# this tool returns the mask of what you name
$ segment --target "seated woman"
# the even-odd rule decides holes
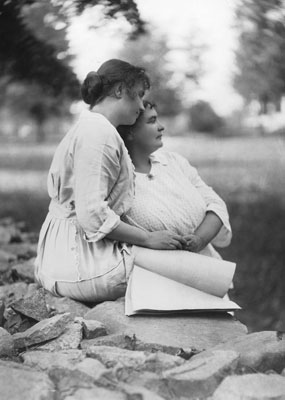
[[[185,158],[176,153],[156,151],[163,146],[162,140],[164,128],[158,119],[157,113],[154,104],[144,101],[145,108],[133,126],[119,126],[118,130],[126,145],[135,168],[136,177],[135,184],[135,198],[131,208],[124,217],[125,222],[148,231],[168,230],[183,236],[187,243],[183,249],[217,258],[221,258],[213,246],[225,247],[230,244],[232,234],[226,205],[213,189],[204,183],[193,166],[191,166]]]

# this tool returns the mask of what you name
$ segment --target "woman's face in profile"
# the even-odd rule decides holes
[[[141,149],[145,152],[152,153],[158,149],[163,146],[162,138],[164,129],[163,125],[159,122],[157,112],[154,107],[146,106],[145,110],[140,116],[134,127],[132,129],[132,145],[136,147],[137,149]]]

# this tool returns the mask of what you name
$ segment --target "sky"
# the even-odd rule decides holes
[[[195,98],[209,101],[217,112],[222,115],[227,115],[242,105],[242,100],[234,91],[231,84],[231,79],[235,68],[234,59],[234,51],[237,44],[236,33],[233,27],[234,19],[234,6],[237,1],[227,0],[136,0],[142,18],[150,22],[161,32],[167,35],[170,45],[174,47],[185,42],[192,32],[200,41],[208,47],[204,57],[204,76],[200,83],[200,87],[195,93]],[[113,58],[121,44],[121,36],[117,33],[124,32],[128,29],[128,24],[123,21],[110,23],[104,28],[90,30],[88,27],[94,20],[100,22],[99,12],[89,10],[80,17],[76,19],[72,25],[69,35],[72,51],[76,56],[74,63],[74,68],[80,79],[84,78],[89,71],[97,69],[101,63],[109,58]],[[182,61],[177,58],[176,63],[174,57],[173,64],[175,69]]]

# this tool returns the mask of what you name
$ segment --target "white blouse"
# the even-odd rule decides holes
[[[131,249],[126,245],[106,239],[106,235],[119,225],[121,215],[127,212],[131,205],[134,195],[134,168],[123,141],[115,128],[103,115],[86,110],[82,112],[77,122],[63,139],[57,148],[48,175],[48,192],[51,199],[49,211],[40,233],[36,263],[36,277],[41,284],[54,293],[56,281],[76,282],[104,275],[116,268],[123,265],[128,269],[132,269],[133,259]],[[121,276],[117,278],[125,281],[126,277]]]
[[[232,235],[227,208],[224,202],[199,176],[196,169],[183,157],[176,153],[159,151],[151,155],[151,169],[149,174],[136,173],[135,190],[135,198],[131,208],[123,218],[126,222],[146,230],[151,231],[162,230],[167,229],[181,235],[186,235],[194,232],[203,220],[207,211],[213,211],[222,221],[223,225],[219,232],[211,243],[219,247],[225,247],[230,243]],[[219,257],[217,253],[211,246],[207,246],[203,254]]]

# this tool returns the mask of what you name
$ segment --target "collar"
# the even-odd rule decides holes
[[[164,165],[168,165],[168,161],[165,152],[160,151],[158,150],[150,155],[149,158],[152,164],[157,163]]]

